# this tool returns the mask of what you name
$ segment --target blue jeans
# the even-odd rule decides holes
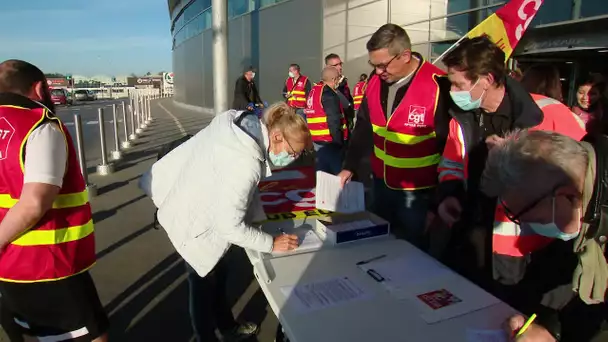
[[[209,274],[204,277],[200,277],[192,267],[186,263],[187,276],[189,287],[189,309],[191,322],[194,332],[195,338],[197,342],[219,342],[214,330],[218,329],[221,333],[225,333],[235,329],[238,325],[232,314],[230,306],[227,301],[226,291],[227,267],[223,257]]]
[[[372,211],[377,215],[385,219],[390,222],[392,232],[397,238],[404,239],[420,247],[423,242],[427,215],[435,190],[434,188],[408,191],[404,190],[395,190],[388,188],[383,179],[373,178],[373,200]]]
[[[343,160],[344,156],[344,152],[342,147],[329,143],[325,144],[319,143],[314,143],[314,148],[316,155],[315,162],[317,171],[323,171],[335,175],[337,175],[342,169]]]

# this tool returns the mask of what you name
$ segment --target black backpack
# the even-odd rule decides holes
[[[157,154],[157,161],[182,144],[194,136],[186,133],[186,135],[180,138],[165,144],[161,146]],[[158,209],[157,209],[154,214],[153,228],[158,230],[160,227],[157,217]]]

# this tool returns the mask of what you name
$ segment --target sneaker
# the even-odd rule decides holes
[[[258,331],[259,326],[251,322],[247,322],[241,324],[232,331],[225,334],[223,334],[223,342],[236,342],[244,340],[250,337],[255,335]]]

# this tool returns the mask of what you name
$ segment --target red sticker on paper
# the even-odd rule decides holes
[[[440,290],[434,291],[418,295],[416,296],[423,302],[434,310],[449,306],[463,301],[445,289]]]

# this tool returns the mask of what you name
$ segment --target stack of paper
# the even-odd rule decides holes
[[[339,177],[321,171],[317,171],[316,178],[316,188],[315,192],[316,208],[319,209],[342,213],[355,213],[365,211],[364,187],[362,183],[352,181],[348,183],[342,188]]]

